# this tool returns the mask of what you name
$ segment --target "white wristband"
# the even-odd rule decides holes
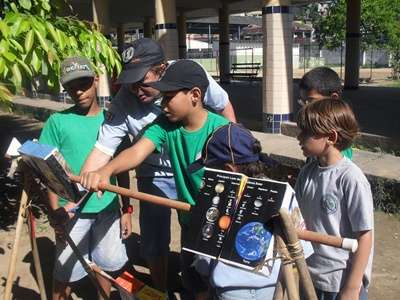
[[[356,239],[344,238],[343,239],[342,244],[342,248],[351,251],[353,253],[357,251],[358,245],[358,241]]]

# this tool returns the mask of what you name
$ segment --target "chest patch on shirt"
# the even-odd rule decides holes
[[[337,211],[338,207],[337,199],[333,196],[328,194],[329,195],[324,195],[321,200],[321,208],[323,212],[329,215],[334,213]]]

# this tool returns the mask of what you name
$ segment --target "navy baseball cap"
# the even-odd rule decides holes
[[[202,150],[202,157],[193,163],[188,168],[188,172],[194,172],[204,167],[227,163],[238,164],[242,164],[254,162],[260,160],[260,153],[255,151],[254,150],[255,143],[259,142],[251,133],[248,129],[239,124],[234,123],[230,123],[216,129],[208,138],[205,145]]]
[[[124,84],[135,83],[142,80],[151,67],[156,66],[161,64],[165,61],[165,57],[164,52],[161,46],[155,41],[151,39],[147,38],[142,38],[136,40],[122,52],[123,69],[116,82],[118,84]]]
[[[175,62],[170,65],[166,70],[161,80],[149,83],[146,84],[162,92],[178,91],[185,89],[191,89],[197,87],[205,90],[208,87],[209,83],[205,70],[197,63],[191,60],[182,59]]]

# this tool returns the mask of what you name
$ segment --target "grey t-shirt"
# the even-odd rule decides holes
[[[373,215],[373,201],[369,182],[361,170],[347,158],[343,157],[340,161],[329,167],[320,167],[318,160],[312,161],[304,166],[299,174],[295,188],[296,196],[308,230],[316,231],[321,233],[350,238],[357,238],[357,233],[361,231],[373,230],[374,226]],[[314,283],[315,288],[328,292],[339,292],[346,279],[351,267],[351,253],[345,250],[315,243],[313,245],[315,253],[306,260]],[[364,274],[363,283],[364,287],[368,287],[371,275],[373,248]]]
[[[141,103],[133,93],[129,90],[128,86],[122,86],[118,93],[112,101],[109,111],[106,115],[106,119],[100,128],[98,138],[95,147],[107,155],[112,156],[126,134],[132,135],[134,139],[138,139],[141,135],[143,129],[155,119],[161,112],[160,102],[161,98],[153,103],[145,104]],[[136,171],[138,177],[174,176],[173,175],[167,149],[164,147],[160,153],[154,153],[149,156]],[[209,86],[205,94],[204,103],[207,106],[217,111],[223,110],[229,101],[228,95],[216,81],[206,72],[209,82]],[[174,64],[173,60],[170,64]]]

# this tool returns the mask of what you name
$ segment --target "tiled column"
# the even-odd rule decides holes
[[[117,42],[118,52],[121,53],[122,53],[124,49],[125,37],[124,24],[118,24],[117,29]]]
[[[108,0],[92,0],[93,22],[99,26],[103,34],[108,34],[110,29],[109,13],[110,9]],[[105,107],[105,103],[110,100],[111,96],[110,91],[110,85],[108,76],[105,68],[103,64],[100,68],[102,72],[99,75],[99,81],[97,90],[97,94],[99,103],[102,107]]]
[[[186,22],[186,18],[183,12],[181,12],[178,16],[178,29],[179,49],[179,57],[180,59],[184,59],[186,58],[187,50],[186,41],[187,29]]]
[[[222,6],[219,10],[219,63],[220,83],[226,83],[230,82],[230,75],[229,77],[230,69],[229,36],[229,7],[227,2],[222,1]]]
[[[361,0],[354,0],[350,1],[346,1],[347,5],[346,22],[346,44],[345,67],[345,78],[344,87],[353,89],[358,88],[359,82],[359,76],[360,44],[360,28],[361,6]]]
[[[281,123],[287,121],[292,118],[293,79],[292,58],[292,16],[290,10],[290,1],[285,0],[269,1],[267,0],[262,10],[263,14],[263,31],[264,35],[263,44],[263,79],[262,83],[263,89],[263,112],[262,121],[263,131],[269,133],[281,133]]]
[[[153,17],[146,17],[143,25],[143,29],[144,37],[149,38],[153,38],[154,34],[154,26],[155,21]]]
[[[178,37],[176,19],[176,7],[175,0],[155,0],[155,36],[156,40],[160,43],[164,50],[166,58],[169,60],[178,58]]]

